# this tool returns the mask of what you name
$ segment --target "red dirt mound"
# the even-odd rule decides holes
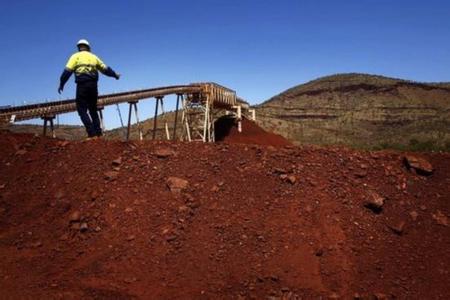
[[[239,132],[234,118],[226,116],[221,118],[215,123],[216,141],[222,142],[232,143],[251,144],[260,145],[283,146],[291,145],[293,144],[283,137],[279,135],[265,131],[254,122],[244,118],[242,121],[242,132]]]
[[[278,148],[253,145],[154,142],[132,143],[98,140],[86,142],[68,142],[0,132],[0,299],[301,299],[339,298],[390,299],[450,299],[449,217],[450,211],[450,154],[422,154],[435,170],[428,176],[418,175],[404,166],[402,152],[362,152],[339,148],[285,147]]]

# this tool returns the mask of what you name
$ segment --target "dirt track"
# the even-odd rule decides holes
[[[66,142],[0,132],[0,282],[1,298],[127,299],[136,297],[146,299],[286,299],[330,297],[347,299],[359,296],[367,298],[449,299],[450,229],[445,223],[450,215],[450,154],[428,154],[424,156],[437,168],[430,177],[416,175],[404,167],[401,152],[361,152],[339,148],[253,146],[255,145],[152,142],[128,143],[106,141]],[[382,211],[378,214],[363,206],[366,200],[377,195],[386,199]]]

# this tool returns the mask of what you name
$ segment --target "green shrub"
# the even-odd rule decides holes
[[[409,141],[409,144],[403,144],[395,143],[383,142],[373,147],[374,150],[380,150],[391,149],[403,151],[423,152],[442,151],[446,152],[450,152],[450,141],[447,141],[443,144],[439,144],[436,140],[432,140],[420,141],[414,138]]]

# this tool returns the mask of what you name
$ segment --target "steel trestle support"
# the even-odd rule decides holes
[[[43,131],[43,136],[47,136],[47,130],[48,124],[50,125],[51,135],[52,138],[56,138],[56,136],[54,128],[54,123],[55,115],[46,115],[48,116],[44,116],[41,118],[44,122]]]
[[[138,101],[136,100],[137,101],[132,101],[128,102],[129,104],[129,110],[127,128],[127,136],[126,138],[127,142],[130,138],[131,126],[131,120],[133,108],[134,108],[135,117],[136,119],[136,123],[138,128],[139,140],[143,140],[143,136],[142,131],[141,124],[139,120],[138,109],[137,105]]]

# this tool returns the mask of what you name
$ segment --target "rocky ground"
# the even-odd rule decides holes
[[[417,154],[405,164],[405,152],[363,152],[340,148],[331,148],[236,144],[231,141],[216,144],[157,142],[125,142],[100,140],[71,142],[37,137],[32,135],[0,132],[0,282],[1,298],[14,299],[129,299],[328,299],[450,299],[450,267],[450,154],[440,153]]]

